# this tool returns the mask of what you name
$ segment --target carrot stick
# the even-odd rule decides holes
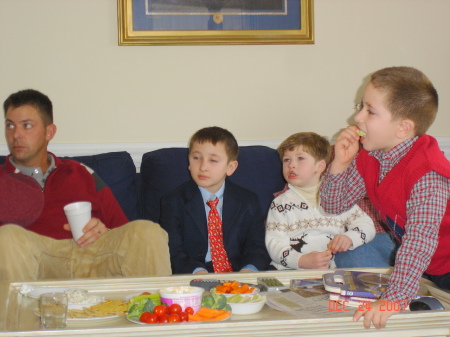
[[[249,288],[248,284],[246,284],[242,285],[239,289],[240,293],[246,293]]]
[[[211,310],[210,314],[208,314],[208,316],[209,317],[201,315],[205,313],[204,309],[202,313],[200,313],[200,309],[196,314],[192,315],[188,315],[189,319],[189,321],[220,321],[224,319],[225,319],[231,315],[231,311],[220,310],[207,308],[203,308],[206,309]]]
[[[231,282],[225,282],[221,285],[217,285],[215,288],[217,293],[234,294],[240,294],[249,293],[253,292],[254,288],[250,287],[249,285],[245,283],[241,285],[240,283],[235,280]]]
[[[189,317],[189,321],[201,321],[205,320],[205,318],[196,314],[193,315],[189,314],[188,317]]]
[[[219,321],[224,319],[230,316],[231,314],[231,312],[229,311],[225,311],[219,315],[215,317],[214,316],[214,320],[215,320]]]
[[[208,318],[213,318],[222,313],[224,311],[222,310],[214,309],[210,308],[202,307],[196,313],[197,315]]]
[[[220,293],[226,293],[226,292],[228,289],[228,287],[223,285],[217,285],[216,287],[216,291]]]

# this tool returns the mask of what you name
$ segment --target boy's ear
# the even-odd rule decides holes
[[[398,134],[399,138],[404,138],[410,136],[410,137],[415,135],[415,125],[413,121],[409,119],[403,119],[405,120],[401,120],[398,127]]]
[[[231,176],[234,173],[238,166],[238,161],[236,160],[232,160],[234,161],[230,161],[228,164],[227,173],[226,171],[227,176]]]
[[[321,160],[317,163],[318,165],[317,164],[317,169],[319,173],[323,173],[326,169],[326,161],[322,159],[323,160]]]

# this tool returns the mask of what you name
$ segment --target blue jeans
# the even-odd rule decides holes
[[[424,274],[424,277],[434,282],[439,288],[446,289],[450,289],[450,273],[446,273],[448,274],[438,275],[434,275]]]
[[[377,233],[372,241],[357,248],[346,252],[337,253],[335,256],[335,261],[337,268],[349,268],[372,267],[388,267],[393,266],[395,261],[396,245],[390,233]]]

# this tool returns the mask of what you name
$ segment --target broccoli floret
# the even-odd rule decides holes
[[[143,308],[143,312],[148,312],[153,313],[153,311],[156,305],[155,305],[153,301],[149,299],[145,304]]]
[[[201,306],[203,307],[212,308],[215,303],[215,301],[213,297],[209,295],[205,295],[207,296],[203,296]]]
[[[139,317],[143,312],[144,307],[147,302],[150,301],[147,297],[146,299],[143,299],[138,302],[137,302],[130,307],[127,314],[127,317]]]
[[[138,310],[139,310],[137,305],[132,305],[128,311],[127,316],[128,317],[137,317],[135,316],[139,317]]]
[[[130,310],[134,305],[135,309],[138,308],[143,308],[144,306],[149,300],[148,298],[144,298],[146,299],[142,299],[139,301],[132,303],[131,302],[128,304],[129,310],[130,312]]]
[[[218,295],[215,299],[215,303],[212,308],[214,309],[223,310],[227,304],[227,300],[226,296],[222,295]]]
[[[214,300],[215,301],[217,296],[219,296],[217,293],[215,288],[212,288],[210,291],[210,293]]]
[[[220,310],[223,310],[227,304],[227,299],[225,295],[221,294],[217,294],[215,288],[214,288],[210,290],[210,295],[203,296],[201,306]]]

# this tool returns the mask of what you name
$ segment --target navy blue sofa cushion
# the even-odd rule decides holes
[[[159,222],[160,216],[160,199],[164,194],[169,192],[190,178],[188,167],[188,148],[165,148],[145,153],[142,158],[140,173],[141,173],[141,190],[143,203],[142,208],[144,218],[151,220],[155,222]],[[273,199],[273,193],[282,190],[285,184],[282,174],[281,163],[277,151],[271,148],[264,146],[243,146],[239,148],[238,167],[236,171],[230,178],[230,180],[254,192],[258,195],[263,210],[268,210],[270,204]]]
[[[130,154],[124,150],[120,152],[112,152],[94,155],[69,157],[62,157],[60,158],[72,159],[80,162],[86,165],[95,171],[111,189],[129,220],[133,220],[140,218],[138,184],[137,179],[136,168]],[[0,155],[0,164],[4,163],[5,157]]]

